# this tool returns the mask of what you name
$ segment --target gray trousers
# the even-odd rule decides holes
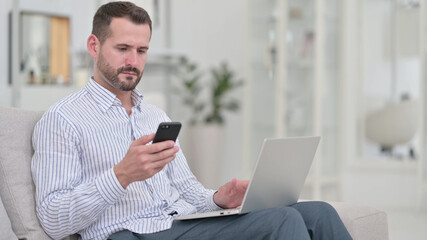
[[[273,208],[250,212],[249,214],[193,220],[179,221],[174,221],[171,229],[156,233],[150,234],[138,234],[125,230],[116,233],[107,238],[113,240],[147,240],[182,239],[204,240],[209,239],[233,240],[240,239],[288,239],[303,240],[307,239],[330,240],[343,240],[352,239],[334,208],[324,202],[301,202],[287,207]]]

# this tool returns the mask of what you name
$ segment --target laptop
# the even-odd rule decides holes
[[[314,137],[301,137],[289,138],[267,139],[264,140],[261,150],[241,206],[233,209],[225,209],[217,211],[203,213],[199,213],[183,216],[177,216],[173,218],[176,220],[186,220],[211,217],[227,216],[231,215],[242,214],[257,210],[268,208],[286,206],[296,203],[298,200],[313,160],[318,145],[321,137],[316,136]]]

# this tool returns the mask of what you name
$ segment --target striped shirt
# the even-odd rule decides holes
[[[173,219],[169,214],[175,211],[180,215],[216,210],[220,209],[213,201],[214,190],[207,190],[199,183],[191,172],[181,149],[176,155],[175,160],[165,166],[163,170],[147,180],[131,183],[125,190],[119,183],[112,168],[123,159],[133,140],[155,132],[159,123],[170,120],[164,112],[156,107],[144,102],[142,94],[136,88],[131,95],[134,105],[129,116],[115,95],[91,79],[86,87],[62,100],[50,108],[36,125],[33,135],[34,154],[31,165],[33,177],[36,188],[36,210],[42,226],[49,235],[55,239],[59,239],[77,232],[85,239],[105,239],[113,233],[125,229],[138,233],[153,233],[171,228]]]

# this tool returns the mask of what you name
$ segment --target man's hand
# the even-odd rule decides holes
[[[137,181],[142,181],[150,178],[163,169],[165,165],[175,159],[176,154],[179,150],[179,147],[172,141],[165,141],[149,145],[145,145],[153,140],[155,134],[151,134],[142,137],[134,141],[131,145],[127,153],[122,161],[114,167],[114,172],[123,188],[125,188],[131,183]]]
[[[233,180],[220,187],[213,197],[214,198],[214,202],[220,207],[225,209],[234,208],[240,206],[242,202],[247,188],[250,181],[246,181],[238,180],[234,178]]]

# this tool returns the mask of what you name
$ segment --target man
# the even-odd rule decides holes
[[[248,182],[234,179],[216,191],[205,189],[192,174],[178,143],[171,141],[150,144],[159,123],[170,120],[164,112],[154,106],[145,103],[141,93],[135,88],[142,76],[147,56],[151,34],[151,21],[146,11],[128,2],[111,2],[100,7],[94,17],[93,30],[87,41],[88,51],[94,59],[94,75],[84,89],[62,100],[49,109],[35,127],[33,138],[34,154],[32,162],[32,171],[36,189],[37,214],[45,231],[56,240],[78,232],[84,239],[288,239],[308,239],[312,237],[318,239],[352,239],[333,208],[324,203],[316,202],[295,204],[294,206],[256,211],[245,215],[220,218],[173,222],[173,216],[236,207],[241,204]]]

